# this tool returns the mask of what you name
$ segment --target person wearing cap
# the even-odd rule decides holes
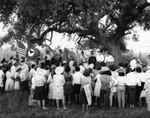
[[[79,96],[80,92],[81,84],[80,82],[82,77],[83,77],[83,75],[80,71],[80,67],[76,66],[75,69],[75,73],[73,75],[73,82],[72,80],[73,86],[73,93],[75,96],[75,102],[79,102]]]
[[[0,92],[2,92],[2,89],[4,85],[3,81],[5,76],[5,75],[2,69],[2,65],[0,65]]]
[[[53,99],[57,100],[56,101],[57,109],[58,111],[60,109],[59,104],[59,100],[62,100],[63,108],[65,111],[67,109],[65,105],[64,89],[65,80],[64,75],[62,75],[64,71],[64,67],[60,66],[58,67],[56,67],[55,72],[56,73],[53,77],[54,86],[53,91]]]
[[[137,79],[137,72],[136,74],[135,69],[131,68],[130,67],[130,71],[126,76],[126,83],[129,96],[128,95],[130,103],[130,108],[134,108],[135,102],[136,88],[137,85],[140,85],[141,81],[140,83],[139,79]]]
[[[125,95],[126,87],[125,89],[126,79],[125,70],[122,68],[121,68],[117,70],[118,74],[117,81],[117,91],[118,105],[119,109],[120,107],[124,108],[125,106]]]
[[[110,90],[112,86],[112,82],[113,84],[111,77],[111,73],[110,69],[106,66],[105,66],[101,68],[101,78],[100,76],[101,85],[100,100],[100,108],[109,109],[110,108],[109,99],[110,94]]]

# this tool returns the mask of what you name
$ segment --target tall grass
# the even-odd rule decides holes
[[[34,107],[28,107],[28,104],[27,106],[29,95],[25,93],[23,93],[18,91],[18,92],[7,93],[2,95],[0,95],[0,118],[81,118],[85,117],[92,118],[150,118],[150,113],[148,112],[147,111],[145,107],[138,107],[134,109],[128,109],[130,108],[123,109],[113,108],[109,110],[101,110],[99,109],[95,106],[90,106],[90,109],[89,114],[82,114],[81,111],[81,105],[74,104],[68,105],[67,106],[69,109],[65,111],[62,109],[59,111],[56,110],[56,106],[50,106],[52,105],[47,106],[50,108],[47,110],[40,110]]]

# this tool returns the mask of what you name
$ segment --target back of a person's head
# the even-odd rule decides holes
[[[67,72],[67,73],[71,71],[69,70],[71,70],[69,66],[66,66],[65,68],[65,72]]]
[[[32,63],[31,68],[33,68],[37,65],[33,64]]]
[[[130,72],[134,72],[135,70],[135,68],[130,68],[129,70]]]
[[[91,71],[89,69],[85,69],[83,73],[84,76],[86,77],[90,76]]]
[[[123,72],[119,72],[118,75],[121,76],[125,76],[125,73]]]
[[[76,66],[75,69],[76,72],[80,71],[80,67],[78,66]]]
[[[110,65],[109,67],[111,71],[115,71],[117,68],[117,66],[113,64],[114,65]]]
[[[42,62],[41,61],[40,66],[43,70],[45,68],[45,64],[46,63]]]
[[[141,67],[137,67],[136,70],[137,73],[141,73],[142,71]]]
[[[118,66],[120,67],[124,67],[124,64],[123,63],[119,63]]]
[[[101,72],[102,75],[107,75],[111,76],[112,74],[110,70],[106,71]]]

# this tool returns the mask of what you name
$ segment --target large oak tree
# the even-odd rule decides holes
[[[88,38],[88,39],[97,43],[107,48],[111,54],[115,57],[115,63],[119,62],[121,59],[121,50],[125,50],[125,45],[123,40],[123,36],[125,36],[126,32],[138,23],[148,29],[150,25],[150,20],[149,5],[146,0],[0,0],[0,20],[6,24],[10,24],[14,25],[15,33],[17,36],[21,36],[29,42],[37,43],[41,44],[45,39],[46,35],[53,32],[53,31],[61,33],[76,34],[82,38],[78,38],[78,43],[83,38]],[[106,18],[105,24],[100,22],[103,17],[107,17]]]

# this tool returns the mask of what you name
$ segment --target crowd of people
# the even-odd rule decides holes
[[[137,106],[145,105],[146,103],[148,111],[150,111],[150,70],[147,66],[143,65],[136,57],[128,63],[120,63],[117,65],[114,64],[114,60],[113,56],[109,55],[107,51],[104,53],[99,50],[95,56],[93,51],[91,51],[91,56],[87,57],[82,50],[81,56],[81,63],[77,64],[74,60],[66,61],[62,61],[61,55],[59,60],[52,64],[52,58],[48,55],[51,53],[47,52],[44,60],[38,60],[38,62],[33,62],[27,65],[25,58],[20,59],[22,60],[11,58],[10,61],[3,60],[0,65],[0,89],[1,93],[9,92],[14,91],[30,92],[29,105],[33,105],[37,103],[40,109],[47,109],[47,99],[51,105],[56,105],[57,110],[60,110],[60,100],[62,101],[63,109],[67,111],[67,104],[71,104],[82,103],[82,112],[88,112],[89,105],[85,91],[84,86],[88,85],[91,93],[92,99],[92,104],[96,106],[101,109],[109,109],[113,107],[123,108],[128,107],[132,109]]]

